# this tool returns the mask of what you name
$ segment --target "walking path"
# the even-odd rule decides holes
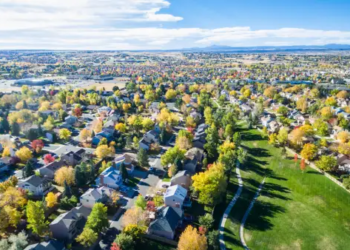
[[[254,204],[260,193],[265,181],[265,178],[264,178],[257,191],[255,195],[253,200],[251,201],[250,205],[245,213],[241,223],[240,230],[240,236],[241,242],[245,250],[249,250],[249,249],[244,239],[244,229],[245,223],[248,217],[250,212],[254,205]]]
[[[242,192],[243,188],[243,181],[241,177],[239,165],[239,162],[236,166],[236,173],[238,180],[239,186],[234,197],[229,204],[224,213],[221,221],[219,231],[219,235],[220,249],[222,250],[226,250],[225,242],[224,237],[225,224],[228,217],[233,207],[240,196]]]

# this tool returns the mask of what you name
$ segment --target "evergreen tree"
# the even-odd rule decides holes
[[[85,180],[85,173],[83,171],[84,166],[80,165],[81,166],[77,166],[75,169],[74,175],[75,181],[76,186],[80,187],[86,183]]]
[[[128,173],[126,169],[126,167],[124,163],[125,162],[121,163],[120,167],[120,171],[123,181],[125,181],[128,177]]]
[[[144,167],[148,167],[149,165],[149,161],[148,157],[147,152],[145,149],[141,148],[140,148],[137,155],[137,159],[140,166]]]
[[[131,148],[132,144],[132,139],[130,135],[127,135],[126,138],[126,146],[127,148]]]
[[[10,129],[10,126],[7,119],[6,118],[2,118],[0,124],[0,133],[5,133],[5,134],[9,133]]]
[[[166,136],[165,131],[165,127],[163,127],[161,131],[160,138],[160,143],[163,144],[165,143],[165,134]]]
[[[181,171],[183,169],[183,165],[181,159],[177,157],[178,158],[176,158],[174,163],[177,168],[178,171]]]
[[[33,164],[31,160],[29,160],[24,168],[22,174],[23,172],[23,177],[26,178],[27,178],[35,174]]]
[[[68,182],[64,181],[64,186],[63,197],[70,197],[72,196],[72,192],[70,186],[66,183]]]
[[[43,135],[43,131],[40,123],[38,126],[38,135],[39,137]]]
[[[23,109],[28,109],[28,106],[25,100],[23,100]]]

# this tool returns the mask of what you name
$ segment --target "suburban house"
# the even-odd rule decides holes
[[[97,186],[104,186],[109,187],[117,190],[122,182],[122,177],[119,171],[117,170],[112,166],[113,167],[108,168],[101,173],[99,177],[95,180]]]
[[[199,148],[194,147],[190,149],[185,153],[185,157],[183,169],[188,171],[192,174],[195,174],[197,171],[197,167],[202,161],[204,157],[204,152],[203,150]]]
[[[47,242],[35,243],[37,244],[32,244],[26,247],[24,250],[66,250],[66,249],[63,243],[56,240],[51,240]]]
[[[99,133],[98,133],[94,136],[92,140],[92,144],[95,146],[99,144],[100,141],[104,138],[106,138],[108,142],[108,143],[112,141],[113,139],[113,134],[108,132],[109,131],[103,131]]]
[[[240,104],[240,107],[244,114],[248,115],[248,114],[252,112],[252,108],[246,104],[242,104],[241,106]]]
[[[66,153],[62,155],[61,156],[61,160],[67,164],[69,166],[75,166],[79,164],[83,159],[85,157],[85,153],[86,153],[85,149],[79,149],[79,150],[75,152],[71,151]]]
[[[74,116],[69,116],[65,118],[65,123],[70,124],[68,125],[72,125],[75,124],[78,120],[78,118]]]
[[[46,178],[44,178],[34,175],[31,176],[25,179],[19,181],[18,186],[20,188],[26,190],[36,196],[42,196],[49,192],[52,188],[52,184],[50,180]]]
[[[60,241],[66,242],[70,242],[76,238],[82,231],[85,225],[87,218],[91,212],[91,209],[83,206],[73,208],[73,209],[65,213],[59,215],[55,220],[50,223],[50,228],[53,237]]]
[[[166,206],[181,208],[184,202],[187,195],[187,190],[183,187],[179,185],[174,185],[176,186],[172,186],[168,187],[164,195],[164,201]]]
[[[138,162],[137,161],[137,155],[132,153],[126,153],[121,156],[116,158],[114,162],[115,162],[115,167],[118,171],[122,163],[124,163],[126,169],[128,173],[128,174],[132,174],[134,170],[134,163]]]
[[[337,156],[338,170],[345,172],[350,173],[350,160],[346,155],[340,154]]]
[[[95,203],[107,203],[110,199],[113,190],[107,187],[102,186],[102,187],[95,188],[91,188],[84,193],[80,198],[80,203],[85,207],[91,208],[93,207]]]
[[[274,120],[271,116],[267,115],[269,116],[265,116],[261,118],[261,122],[264,127],[268,127],[268,124]]]
[[[171,207],[162,207],[160,211],[157,212],[157,216],[155,220],[150,223],[148,230],[148,234],[156,235],[157,236],[166,238],[171,240],[175,238],[176,229],[181,225],[183,216],[183,212],[181,208]]]
[[[104,106],[97,109],[98,114],[102,114],[103,113],[107,115],[113,110],[111,108],[107,106]]]
[[[46,177],[44,178],[54,179],[55,174],[57,170],[64,166],[67,166],[67,164],[61,160],[60,161],[56,161],[52,162],[47,165],[42,167],[37,170],[41,176]]]
[[[145,150],[149,150],[150,149],[150,145],[154,143],[159,143],[159,133],[153,130],[151,130],[146,133],[145,133],[143,137],[140,141],[139,143],[139,147],[145,149]]]
[[[179,185],[187,189],[188,190],[191,185],[192,181],[191,180],[191,176],[189,171],[183,170],[184,171],[179,171],[176,175],[171,178],[171,186],[178,185]]]

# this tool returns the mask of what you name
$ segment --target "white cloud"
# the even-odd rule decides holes
[[[169,0],[0,0],[0,49],[34,48],[41,49],[146,49],[158,49],[181,48],[197,46],[206,46],[216,44],[220,45],[243,46],[272,45],[308,45],[313,44],[318,45],[330,43],[350,43],[350,31],[330,31],[295,28],[267,29],[253,30],[249,27],[225,27],[214,29],[188,28],[164,28],[164,23],[181,21],[182,17],[175,16],[171,14],[158,13],[163,9],[171,7]]]

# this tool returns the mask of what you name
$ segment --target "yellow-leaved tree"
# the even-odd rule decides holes
[[[16,154],[17,157],[20,158],[20,159],[22,163],[25,163],[34,156],[32,156],[32,152],[29,148],[25,147],[23,147],[17,151]]]
[[[198,233],[198,230],[190,225],[189,225],[181,235],[178,244],[178,250],[206,250],[208,249],[206,236]]]
[[[57,205],[57,197],[53,192],[49,192],[46,197],[45,199],[47,207],[50,208],[55,207],[53,206]]]
[[[112,147],[110,147],[107,145],[101,145],[97,147],[95,151],[95,155],[100,159],[103,159],[109,156],[113,156],[114,155],[114,151]]]
[[[63,167],[56,171],[54,179],[57,184],[63,187],[65,180],[69,186],[70,185],[74,184],[75,179],[74,176],[74,169],[71,167]]]

